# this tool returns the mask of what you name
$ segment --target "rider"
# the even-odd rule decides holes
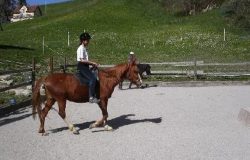
[[[132,50],[130,53],[129,51],[128,59],[128,63],[135,62],[137,64],[139,64],[139,62],[136,57],[134,52]],[[122,89],[122,86],[123,82],[122,80],[119,84],[119,89]],[[132,83],[130,83],[129,88],[131,88]]]
[[[136,64],[140,64],[139,63],[134,53],[134,52],[131,51],[128,56],[128,63],[132,63],[131,62],[135,61]]]
[[[96,67],[99,65],[97,63],[89,60],[88,52],[87,47],[90,41],[91,37],[88,32],[85,32],[81,34],[79,38],[80,38],[80,44],[77,50],[77,59],[78,65],[77,63],[77,68],[82,76],[83,76],[88,80],[89,92],[89,102],[92,103],[99,103],[100,100],[95,97],[95,92],[96,80],[97,82],[96,77],[92,71],[90,70],[89,65],[93,65],[91,66]]]

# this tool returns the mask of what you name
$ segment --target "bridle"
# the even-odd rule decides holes
[[[142,84],[142,80],[140,75],[138,72],[138,79],[136,80],[136,84],[139,88]],[[128,71],[126,76],[129,78],[130,77],[131,67],[130,65],[129,67],[129,71]]]

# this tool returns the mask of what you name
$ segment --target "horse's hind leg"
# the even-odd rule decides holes
[[[44,127],[45,119],[46,115],[47,117],[48,112],[51,108],[55,102],[56,101],[52,98],[48,98],[45,104],[45,106],[41,112],[40,117],[39,115],[40,120],[40,124],[39,133],[45,133]]]
[[[66,107],[66,100],[60,100],[62,101],[58,101],[59,111],[58,113],[68,126],[70,131],[73,131],[74,134],[79,134],[79,132],[75,129],[74,125],[67,120],[66,115],[65,109]]]

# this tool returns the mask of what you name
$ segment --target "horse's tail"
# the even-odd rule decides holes
[[[39,118],[41,113],[42,107],[42,105],[41,104],[46,100],[41,98],[42,95],[41,90],[44,90],[44,85],[43,87],[44,83],[46,77],[43,77],[41,78],[38,80],[37,80],[33,89],[32,100],[32,111],[33,119],[37,118],[36,117],[36,111],[39,115]]]

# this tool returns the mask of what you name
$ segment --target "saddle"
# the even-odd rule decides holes
[[[87,85],[88,87],[88,79],[87,79],[83,76],[81,75],[79,70],[77,70],[77,71],[74,75],[76,78],[77,79],[80,81],[80,85]],[[96,71],[93,71],[96,77],[97,83],[96,81],[95,92],[97,98],[100,98],[100,83],[98,75],[98,70],[94,70]]]
[[[74,75],[80,82],[81,85],[88,85],[88,79],[85,77],[81,75],[79,70],[78,69]],[[99,84],[98,70],[93,70],[92,72],[95,74],[97,81]]]
[[[77,71],[74,75],[80,82],[81,85],[88,85],[88,81],[85,77],[81,75],[79,71],[77,69]]]

